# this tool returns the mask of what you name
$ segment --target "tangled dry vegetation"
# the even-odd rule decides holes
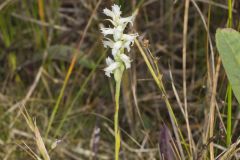
[[[114,81],[104,76],[105,58],[110,52],[103,48],[100,27],[106,24],[102,10],[114,3],[120,4],[124,15],[128,15],[137,10],[133,31],[139,33],[138,44],[133,47],[130,56],[132,60],[132,67],[124,73],[121,90],[119,125],[121,129],[121,144],[120,159],[132,160],[179,159],[209,159],[213,153],[215,158],[228,159],[239,159],[238,149],[239,125],[239,108],[236,101],[232,100],[232,126],[231,143],[227,145],[226,136],[227,109],[225,101],[227,86],[227,79],[217,52],[214,37],[217,28],[225,27],[228,19],[228,0],[214,0],[131,0],[127,1],[95,0],[40,0],[36,1],[24,0],[7,0],[0,3],[0,128],[0,159],[6,160],[47,159],[55,159],[74,160],[87,159],[112,160],[114,155],[114,133],[113,129],[114,101]],[[237,0],[233,7],[233,25],[237,26],[240,15]],[[146,56],[155,74],[157,79],[154,79],[142,55]]]

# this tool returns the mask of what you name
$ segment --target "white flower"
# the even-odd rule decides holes
[[[127,41],[131,43],[132,45],[134,40],[138,35],[137,33],[134,34],[123,34],[122,39],[123,41]]]
[[[120,16],[122,12],[120,10],[120,6],[119,6],[115,4],[112,6],[112,10],[115,15],[119,17],[120,17]]]
[[[114,34],[114,29],[112,28],[101,28],[101,30],[104,36]]]
[[[107,66],[108,67],[104,68],[105,74],[106,76],[111,77],[110,74],[114,73],[114,71],[120,67],[121,63],[117,62],[116,62],[109,57],[107,57],[106,62]]]
[[[129,56],[128,58],[128,56],[124,54],[120,54],[120,59],[124,62],[126,69],[130,68],[131,66],[131,61]]]
[[[111,47],[109,48],[113,48],[114,42],[111,40],[107,38],[106,39],[108,40],[103,40],[103,41],[104,48]]]
[[[138,36],[137,32],[136,34],[123,34],[122,39],[122,40],[124,43],[123,44],[124,48],[126,48],[129,53],[130,49],[130,45],[133,45],[134,43],[134,39]]]
[[[114,28],[114,32],[113,37],[115,41],[116,41],[120,40],[123,34],[124,28],[120,25],[121,26],[116,26],[118,27]]]
[[[107,19],[115,26],[117,26],[117,24],[119,20],[121,15],[120,6],[114,4],[112,7],[112,11],[106,8],[103,10],[103,13],[108,16],[112,18],[112,21],[111,19]]]
[[[123,24],[122,25],[124,24],[131,23],[132,27],[133,25],[133,21],[135,17],[134,15],[128,17],[122,18],[119,19],[119,24]]]
[[[114,63],[114,60],[109,57],[107,57],[106,60],[106,64],[109,66]]]
[[[118,19],[119,19],[120,15],[121,15],[120,6],[114,4],[112,7],[112,11],[106,8],[103,10],[104,14],[112,18],[113,20]]]
[[[123,42],[121,41],[113,42],[112,40],[108,39],[105,41],[103,41],[103,44],[106,49],[108,47],[112,49],[112,55],[115,57],[118,52],[119,52],[123,45]]]
[[[112,50],[112,55],[115,57],[118,52],[119,52],[122,47],[123,43],[122,41],[118,41],[114,43]]]
[[[133,45],[134,43],[134,39],[139,35],[137,34],[123,34],[120,40],[115,42],[114,43],[111,39],[107,38],[106,39],[108,40],[103,41],[103,44],[105,48],[110,47],[112,50],[112,55],[115,57],[118,52],[122,47],[127,49],[128,53],[130,50],[130,45]]]
[[[112,11],[106,8],[103,10],[104,14],[112,18],[112,21],[111,19],[107,19],[115,26],[122,26],[124,29],[128,23],[131,23],[133,26],[133,21],[135,16],[133,15],[128,17],[122,18],[121,15],[122,12],[120,10],[120,6],[114,4],[112,7]]]
[[[110,28],[101,28],[101,30],[104,36],[111,35],[113,35],[114,40],[117,41],[122,37],[124,28],[121,26],[116,26],[118,27]]]

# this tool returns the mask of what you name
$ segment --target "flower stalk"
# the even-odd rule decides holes
[[[119,119],[118,116],[119,118],[119,103],[120,91],[121,85],[122,73],[124,72],[118,74],[120,75],[119,80],[120,81],[116,81],[116,85],[115,100],[115,107],[114,122],[114,126],[115,142],[115,160],[118,160],[120,148],[121,139],[120,136]]]

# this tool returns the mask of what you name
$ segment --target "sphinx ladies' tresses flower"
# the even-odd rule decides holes
[[[114,73],[115,70],[119,68],[121,64],[118,62],[116,62],[109,57],[107,57],[106,62],[106,64],[109,66],[104,69],[105,73],[106,76],[110,77],[110,74]]]
[[[119,26],[115,28],[101,28],[101,30],[104,36],[111,35],[113,35],[114,40],[116,41],[120,39],[123,33],[124,28],[121,26]]]
[[[123,42],[124,40],[123,46],[124,44],[124,48],[126,48],[129,53],[130,51],[130,45],[133,45],[134,43],[134,39],[139,35],[136,33],[134,34],[123,34],[122,39]]]
[[[113,41],[109,39],[110,40],[103,41],[103,44],[106,49],[108,47],[112,49],[112,55],[115,57],[117,53],[118,52],[119,52],[123,45],[123,42],[121,41],[113,42]]]
[[[126,23],[131,23],[133,26],[133,21],[135,17],[134,15],[127,17],[121,17],[121,16],[122,11],[121,13],[120,8],[119,6],[114,4],[112,7],[112,11],[108,9],[107,8],[103,10],[104,14],[112,18],[113,19],[108,19],[115,27],[119,25],[121,26],[125,26],[124,27],[128,24]]]
[[[129,47],[134,44],[134,40],[138,35],[137,33],[133,34],[128,34],[124,33],[124,31],[128,23],[131,23],[133,26],[134,15],[127,17],[121,17],[122,12],[121,11],[119,6],[117,5],[112,5],[112,10],[106,9],[103,10],[104,14],[111,18],[112,19],[106,19],[108,20],[112,23],[113,27],[103,28],[101,28],[101,31],[104,36],[103,44],[105,48],[111,48],[111,52],[113,57],[113,59],[109,57],[106,59],[107,67],[104,69],[105,73],[109,78],[111,74],[114,74],[114,77],[119,77],[115,75],[117,74],[122,74],[123,70],[125,69],[129,69],[131,66],[131,61],[130,57],[125,54],[124,55],[125,49],[129,52],[131,48]]]
[[[121,11],[119,6],[115,4],[112,6],[112,11],[106,8],[103,10],[104,14],[112,18],[114,22],[115,21],[117,20],[115,19],[119,19],[121,15],[122,12]]]
[[[120,58],[124,64],[126,68],[127,69],[131,67],[131,61],[129,56],[128,58],[128,56],[124,54],[120,54]]]
[[[103,41],[104,46],[105,48],[110,47],[112,50],[112,55],[115,56],[120,49],[123,48],[127,49],[128,52],[130,52],[130,45],[133,45],[134,43],[134,39],[139,35],[137,34],[122,34],[121,39],[117,41],[115,41],[115,42],[108,38],[104,38],[107,39]]]
[[[119,54],[115,61],[109,57],[106,58],[106,61],[107,67],[104,69],[105,73],[106,76],[110,77],[110,74],[113,74],[116,70],[121,68],[123,66],[127,69],[131,67],[131,62],[130,57],[126,56],[128,55],[123,54]]]

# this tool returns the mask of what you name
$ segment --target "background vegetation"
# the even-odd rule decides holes
[[[124,16],[130,15],[134,10],[138,10],[134,25],[134,31],[139,33],[139,44],[134,46],[130,55],[133,61],[131,69],[126,71],[122,82],[119,119],[122,139],[120,159],[152,160],[157,159],[208,159],[212,158],[231,159],[239,159],[239,138],[240,126],[239,122],[240,114],[238,104],[232,93],[216,47],[215,38],[216,29],[227,27],[239,29],[240,11],[239,1],[223,0],[132,0],[128,1],[120,0],[113,1],[107,0],[5,0],[0,3],[0,141],[0,159],[7,160],[20,159],[59,159],[70,160],[89,159],[112,160],[114,155],[114,139],[113,126],[114,104],[114,81],[106,77],[103,70],[105,66],[104,59],[109,52],[102,47],[102,36],[99,28],[105,24],[103,12],[103,8],[109,8],[114,3],[121,5]],[[154,73],[150,72],[147,61],[151,67]]]

